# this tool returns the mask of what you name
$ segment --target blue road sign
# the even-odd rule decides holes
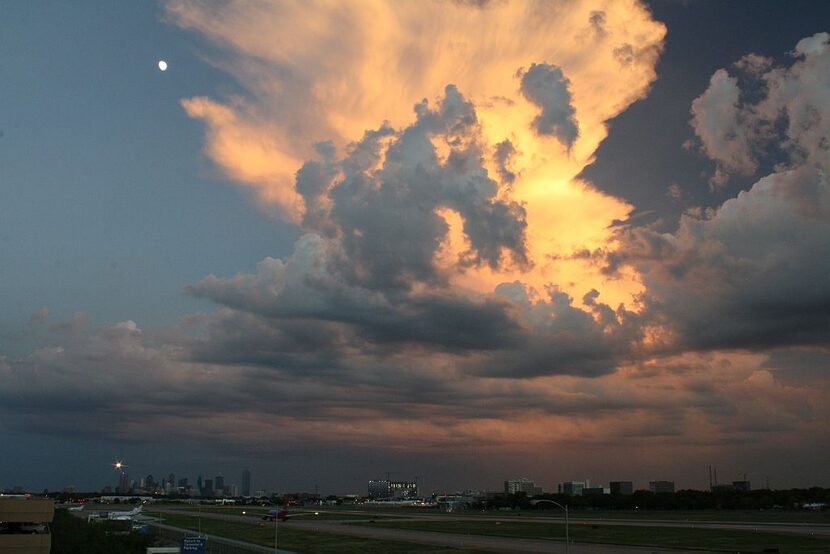
[[[202,537],[189,536],[182,539],[181,553],[202,554],[207,554],[206,545],[207,537]]]

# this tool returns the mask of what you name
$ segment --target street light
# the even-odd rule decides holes
[[[564,510],[565,514],[566,536],[566,545],[565,554],[569,554],[569,520],[568,509],[567,505],[564,506],[557,502],[549,499],[545,499],[537,502],[538,503],[544,502],[548,502],[553,504]]]

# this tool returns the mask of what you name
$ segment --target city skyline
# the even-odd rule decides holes
[[[221,473],[211,477],[212,473],[200,472],[195,477],[171,472],[158,478],[151,473],[144,476],[140,470],[131,475],[122,461],[111,464],[116,469],[113,483],[108,483],[96,489],[77,489],[72,485],[51,489],[35,486],[0,486],[0,492],[37,493],[41,491],[86,494],[100,494],[104,496],[138,495],[211,498],[261,497],[283,494],[310,494],[313,492],[289,487],[283,490],[256,489],[250,485],[251,474],[249,470],[240,470],[240,480],[227,479]],[[529,497],[545,494],[564,494],[572,496],[580,496],[594,494],[615,494],[630,495],[636,491],[669,492],[673,493],[681,490],[697,490],[691,487],[676,487],[673,480],[649,480],[646,484],[630,480],[598,482],[589,478],[579,481],[558,482],[544,485],[526,477],[515,477],[503,481],[503,491],[498,487],[479,489],[459,484],[453,488],[429,491],[420,489],[417,477],[412,480],[398,480],[382,478],[368,480],[368,494],[357,492],[347,493],[352,495],[382,498],[420,498],[438,494],[485,493],[525,494]],[[700,490],[735,489],[747,492],[751,490],[775,490],[769,483],[769,476],[763,476],[762,482],[753,487],[744,473],[739,480],[718,481],[717,468],[709,466],[709,487]],[[315,485],[313,493],[323,497],[330,494]]]
[[[205,467],[241,485],[241,470],[250,469],[254,489],[354,492],[372,478],[417,479],[428,488],[494,488],[512,474],[543,483],[674,480],[678,488],[706,488],[708,466],[718,466],[724,482],[769,478],[774,488],[830,486],[830,261],[830,82],[830,3],[802,1],[717,2],[568,0],[320,3],[225,0],[109,4],[48,0],[4,4],[0,48],[4,53],[0,134],[0,486],[97,488],[113,477],[111,461],[195,476]]]

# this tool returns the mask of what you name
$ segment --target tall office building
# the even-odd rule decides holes
[[[224,490],[224,477],[221,475],[217,475],[214,480],[214,485],[213,490],[217,491],[220,495],[223,494]]]
[[[565,482],[560,484],[558,488],[560,494],[566,494],[572,496],[583,496],[583,490],[586,486],[586,483],[582,482]]]
[[[201,492],[202,496],[213,496],[214,492],[214,485],[212,479],[205,479],[203,482],[204,486]]]
[[[615,495],[628,495],[633,494],[633,482],[629,481],[619,481],[617,482],[610,482],[609,486],[610,494]]]
[[[130,490],[130,482],[129,477],[127,473],[122,471],[119,476],[119,481],[117,489],[117,492],[121,494],[127,494]]]
[[[675,493],[675,485],[673,481],[649,481],[649,487],[650,491],[654,493]]]
[[[250,496],[251,492],[251,487],[250,480],[251,476],[250,471],[246,469],[242,471],[241,488],[241,492],[242,496]]]
[[[537,487],[533,481],[526,478],[517,478],[519,479],[508,480],[504,481],[504,492],[507,494],[525,493],[528,497],[541,494],[543,493],[541,487]]]

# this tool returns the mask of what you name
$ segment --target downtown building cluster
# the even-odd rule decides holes
[[[557,494],[572,496],[615,495],[629,495],[635,493],[634,481],[610,481],[607,487],[602,485],[591,485],[590,479],[583,481],[570,481],[559,483],[557,487]],[[542,495],[546,492],[532,480],[525,478],[519,478],[504,481],[504,494],[516,494],[521,493],[529,497]],[[675,485],[673,481],[657,480],[648,482],[648,490],[653,493],[675,493]]]
[[[224,476],[220,474],[210,478],[205,478],[200,473],[194,483],[187,477],[181,477],[177,479],[175,473],[170,473],[158,480],[151,474],[138,479],[131,479],[129,474],[125,471],[121,471],[118,476],[118,482],[114,489],[111,485],[105,486],[102,492],[106,494],[132,495],[175,496],[211,498],[230,498],[242,496],[251,496],[251,475],[249,470],[242,470],[240,484],[234,483],[226,483]],[[265,491],[255,491],[255,496],[265,496]],[[73,492],[67,489],[63,492]]]

